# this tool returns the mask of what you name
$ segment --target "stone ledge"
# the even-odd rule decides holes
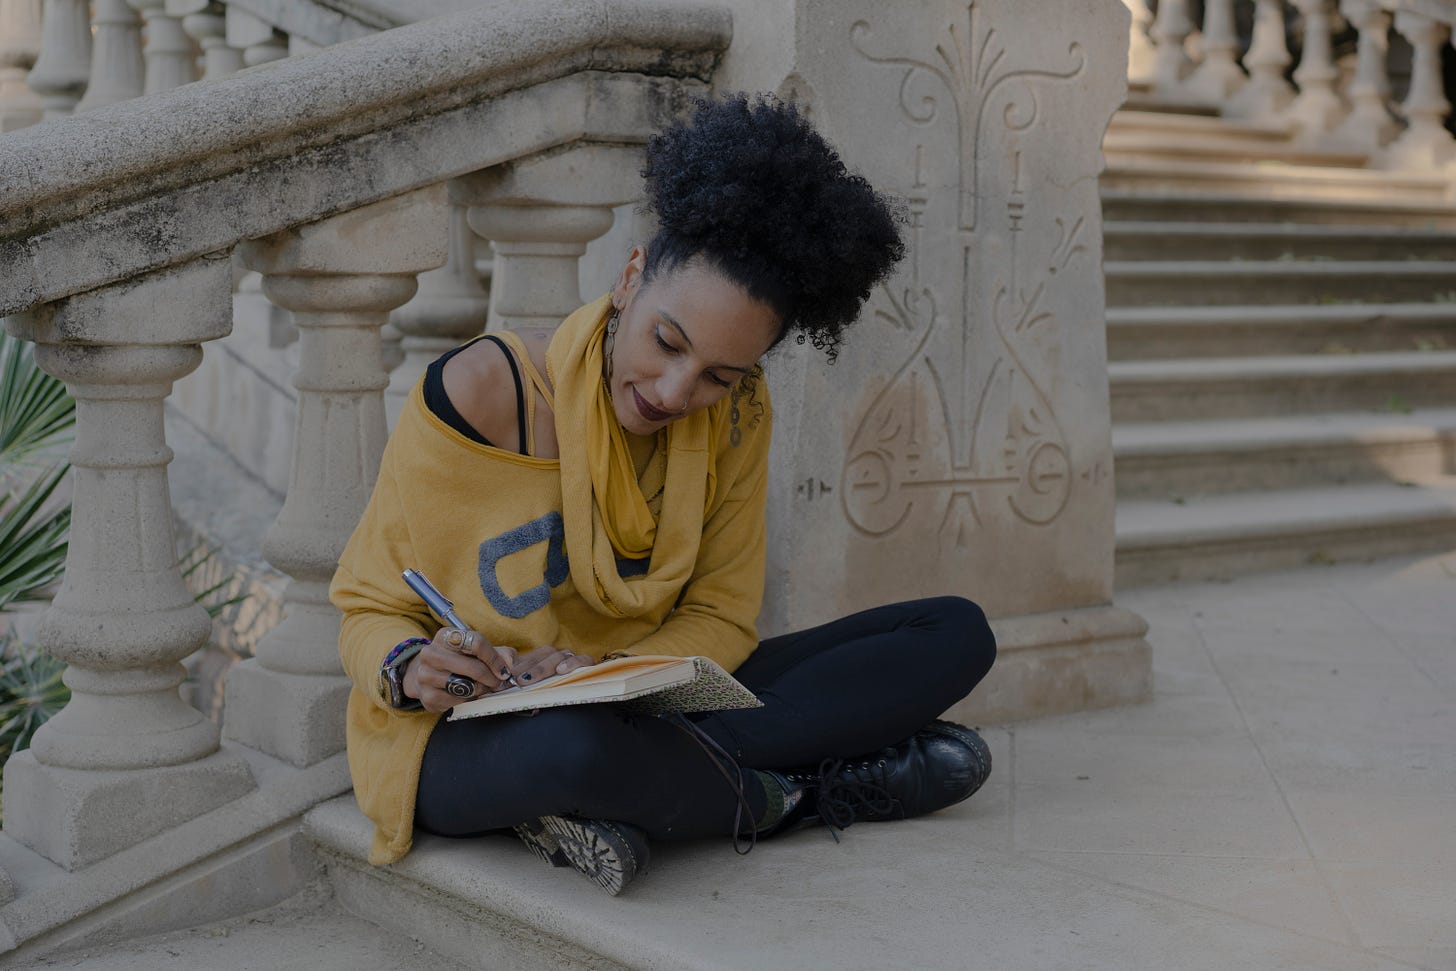
[[[1150,698],[1152,687],[1151,651],[1145,637],[1149,625],[1134,612],[1112,605],[992,620],[998,646],[997,660],[990,674],[971,696],[948,709],[947,718],[977,724],[1017,720],[1141,702]]]
[[[222,750],[245,757],[257,782],[257,789],[223,807],[70,874],[6,836],[0,835],[0,867],[14,884],[15,898],[0,908],[0,966],[20,966],[61,949],[101,943],[193,924],[266,906],[295,893],[312,875],[309,864],[288,841],[302,814],[312,806],[351,788],[344,754],[299,771],[266,756],[224,743]],[[199,889],[220,884],[233,888],[237,895],[219,900]],[[253,879],[260,873],[290,872],[290,882],[278,883]]]

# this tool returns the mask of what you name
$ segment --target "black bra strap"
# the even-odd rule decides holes
[[[528,455],[525,391],[518,365],[514,355],[503,341],[494,335],[485,335],[442,355],[431,364],[427,371],[424,390],[425,402],[428,409],[449,426],[469,439],[483,445],[493,445],[463,418],[445,393],[443,383],[443,367],[451,357],[482,340],[488,340],[496,344],[504,355],[512,373],[516,392],[520,454]]]
[[[485,339],[495,343],[504,355],[510,368],[514,382],[517,401],[517,409],[519,450],[522,455],[529,455],[527,433],[526,404],[524,387],[518,364],[513,354],[504,342],[496,335],[485,335]]]

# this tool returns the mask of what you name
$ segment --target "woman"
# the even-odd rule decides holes
[[[904,254],[893,208],[841,160],[793,107],[770,98],[739,96],[708,104],[650,141],[644,177],[660,230],[648,246],[633,249],[612,291],[551,330],[488,335],[443,356],[416,387],[388,445],[374,495],[340,562],[330,595],[344,614],[340,652],[354,684],[348,713],[349,757],[359,804],[377,825],[371,860],[390,863],[408,852],[414,827],[454,838],[512,829],[543,859],[586,872],[614,894],[646,868],[649,839],[766,835],[819,819],[839,830],[857,820],[900,818],[941,808],[970,796],[990,772],[990,754],[975,732],[934,718],[972,689],[991,667],[995,643],[979,607],[955,597],[879,607],[809,631],[758,642],[755,626],[764,584],[766,485],[771,412],[759,360],[790,333],[832,354],[872,289]],[[765,707],[674,719],[633,717],[602,704],[448,722],[439,716],[461,698],[526,683],[624,653],[710,656],[758,694]],[[442,628],[400,578],[404,568],[419,568],[441,588],[469,629]]]

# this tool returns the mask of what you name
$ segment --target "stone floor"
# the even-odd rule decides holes
[[[1118,598],[1150,619],[1155,662],[1155,699],[1143,706],[984,729],[997,761],[993,778],[977,797],[947,812],[904,823],[853,827],[837,847],[823,831],[807,831],[763,845],[743,860],[721,845],[656,847],[653,870],[620,899],[608,898],[572,873],[543,868],[507,839],[462,845],[422,842],[419,856],[446,853],[478,863],[499,911],[633,967],[709,969],[1320,969],[1456,969],[1456,553],[1442,557],[1323,568],[1221,584],[1140,590]],[[165,939],[53,962],[53,968],[260,968],[244,934],[203,929]],[[279,921],[301,943],[298,964],[317,970],[387,966],[303,946],[297,916]],[[313,934],[364,942],[372,929],[326,909],[304,921]],[[381,933],[379,947],[406,945]]]

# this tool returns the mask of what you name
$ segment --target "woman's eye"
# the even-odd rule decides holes
[[[707,376],[712,383],[724,388],[732,388],[732,382],[723,379],[709,372]]]
[[[655,335],[657,344],[664,352],[672,354],[677,353],[677,349],[673,346],[669,344],[659,335]]]

